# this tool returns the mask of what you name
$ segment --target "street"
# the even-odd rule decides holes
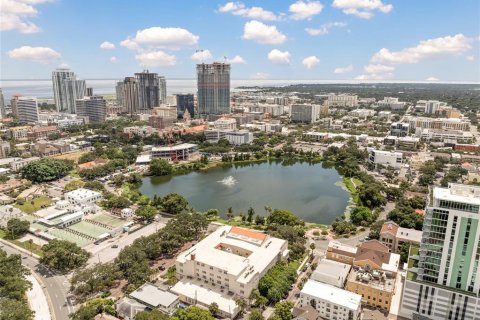
[[[70,284],[66,276],[55,274],[43,265],[39,264],[38,259],[17,249],[7,242],[2,241],[0,247],[9,254],[20,254],[22,257],[22,264],[36,274],[41,281],[47,293],[47,300],[50,300],[50,305],[53,309],[54,315],[52,315],[52,319],[61,320],[69,319],[69,314],[74,311],[73,307],[67,300],[68,293],[70,286]],[[48,319],[46,316],[44,319]]]

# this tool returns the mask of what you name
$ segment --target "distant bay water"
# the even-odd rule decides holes
[[[52,82],[48,79],[42,79],[40,80],[0,80],[0,88],[2,88],[5,100],[9,101],[13,95],[18,94],[25,96],[34,96],[38,98],[53,98]],[[371,83],[378,83],[378,80],[373,81],[359,80],[284,80],[273,79],[269,80],[239,79],[231,79],[231,91],[239,90],[235,88],[244,86],[249,87],[254,87],[285,86],[297,84],[348,84]],[[196,93],[196,79],[167,79],[167,94],[190,93]],[[99,94],[110,95],[115,94],[115,87],[118,79],[86,79],[87,87],[92,87],[95,94]],[[433,83],[426,81],[381,81],[391,83]],[[463,83],[461,82],[450,82],[453,83]],[[441,82],[432,82],[436,84]]]

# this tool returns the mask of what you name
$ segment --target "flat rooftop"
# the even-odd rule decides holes
[[[206,264],[220,269],[226,271],[231,275],[236,276],[239,282],[248,283],[253,276],[264,271],[272,260],[276,259],[279,253],[284,254],[281,250],[287,242],[281,239],[275,238],[258,231],[235,227],[227,226],[222,226],[193,247],[181,253],[177,258],[177,262],[184,263],[192,258],[197,262]],[[242,251],[242,255],[233,253],[230,249],[237,250],[238,247]]]
[[[326,284],[321,283],[314,280],[308,280],[303,287],[301,293],[309,295],[317,298],[321,300],[327,301],[333,304],[341,306],[353,311],[359,310],[361,305],[361,295],[356,294],[333,286]]]
[[[466,185],[450,183],[448,188],[434,188],[433,193],[434,198],[436,199],[452,201],[466,203],[480,205],[480,187],[478,186]]]
[[[138,301],[143,302],[148,305],[156,308],[159,306],[170,307],[178,298],[178,296],[172,293],[162,290],[150,283],[146,283],[139,288],[131,293],[130,296]]]
[[[223,312],[231,314],[236,313],[236,310],[238,307],[234,299],[234,295],[228,295],[228,289],[223,292],[219,291],[218,288],[212,287],[199,280],[181,279],[169,290],[179,295],[187,297],[195,301],[195,300],[206,306],[208,306],[214,302],[218,304],[219,309]]]
[[[322,259],[318,264],[317,268],[313,272],[311,278],[314,280],[332,285],[339,287],[343,287],[343,285],[346,280],[351,267],[350,265],[335,261],[326,259]]]
[[[356,283],[359,284],[382,290],[389,292],[393,292],[395,288],[395,284],[396,278],[388,278],[384,279],[380,276],[378,279],[371,276],[368,280],[362,280],[362,275],[367,274],[358,270],[352,269],[348,277],[348,282]]]
[[[154,147],[152,148],[152,152],[167,151],[175,151],[187,149],[192,148],[196,148],[197,146],[196,144],[182,143],[184,144],[180,144],[172,146],[158,147]]]

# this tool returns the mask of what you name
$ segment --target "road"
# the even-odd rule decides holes
[[[30,307],[35,313],[34,320],[51,320],[50,312],[49,307],[48,301],[44,291],[43,292],[42,286],[35,276],[34,277],[32,274],[26,277],[32,284],[32,288],[26,293]]]
[[[60,320],[69,319],[69,314],[74,311],[73,307],[67,300],[70,284],[67,278],[62,275],[57,275],[44,266],[40,264],[36,258],[24,253],[16,248],[1,241],[0,247],[9,254],[21,254],[23,265],[36,274],[41,281],[47,293],[47,299],[50,299],[54,314],[53,319]]]

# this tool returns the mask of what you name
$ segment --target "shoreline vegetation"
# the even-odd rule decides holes
[[[199,172],[206,173],[210,170],[220,167],[228,168],[229,167],[239,167],[255,165],[265,163],[281,163],[285,165],[292,165],[299,162],[302,163],[306,162],[312,165],[322,164],[324,161],[321,156],[302,155],[286,156],[269,156],[258,159],[236,159],[233,156],[230,161],[222,161],[226,158],[205,161],[204,159],[194,161],[187,164],[178,164],[172,165],[172,172],[168,175],[174,177],[189,174],[193,172]],[[344,217],[348,220],[351,212],[355,207],[359,205],[358,192],[355,186],[363,184],[361,180],[354,178],[347,178],[334,166],[327,166],[325,168],[334,168],[342,178],[334,184],[349,192],[350,196],[348,203],[343,213],[339,213],[336,217],[339,218]],[[213,221],[221,223],[233,225],[242,226],[241,217],[236,217],[232,219],[227,219],[218,217]],[[305,221],[306,228],[311,229],[317,228],[326,229],[330,228],[333,224],[323,224]],[[148,171],[143,174],[144,177],[156,177],[162,175],[154,175]]]

